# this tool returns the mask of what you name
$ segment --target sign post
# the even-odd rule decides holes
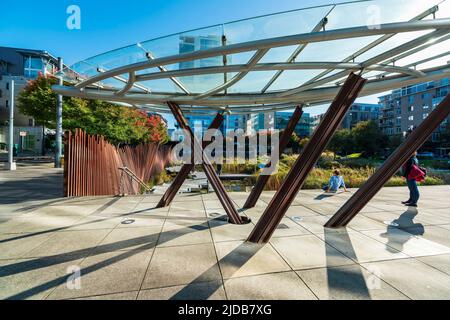
[[[56,126],[56,139],[55,162],[55,168],[61,168],[62,148],[62,115],[63,99],[62,95],[58,95],[57,98],[57,103]],[[61,58],[58,58],[58,66],[60,74],[59,77],[59,85],[63,85],[63,74],[62,76],[63,68],[63,62]]]
[[[7,170],[14,171],[16,170],[16,164],[13,157],[14,151],[14,107],[15,97],[14,88],[15,84],[14,80],[11,80],[9,88],[10,96],[9,101],[10,99],[9,120],[9,125],[8,146],[8,159]]]

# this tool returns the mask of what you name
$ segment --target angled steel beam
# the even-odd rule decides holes
[[[284,150],[287,146],[289,142],[291,136],[294,131],[297,124],[303,114],[303,110],[301,106],[297,106],[283,134],[279,143],[279,155],[281,155]],[[261,195],[271,175],[260,175],[246,202],[243,207],[245,209],[249,209],[255,207],[256,203]],[[266,168],[270,168],[273,162],[269,162],[266,166]]]
[[[308,44],[300,44],[296,49],[286,61],[287,63],[291,63],[295,61],[295,60],[302,51],[306,48]],[[328,22],[327,16],[331,13],[330,12],[336,7],[334,6],[320,22],[315,26],[311,32],[318,32],[324,28]],[[265,93],[282,74],[285,70],[279,70],[269,81],[261,91],[263,93]]]
[[[189,174],[194,168],[194,164],[184,164],[174,180],[161,199],[158,204],[156,208],[160,208],[168,206],[173,200],[177,194],[180,188],[184,182],[187,178]],[[223,124],[224,117],[222,113],[218,113],[209,127],[209,129],[217,129]],[[202,146],[204,150],[211,142],[209,141],[203,141]]]
[[[229,218],[229,221],[234,224],[243,224],[244,220],[238,213],[232,201],[227,194],[225,188],[222,183],[210,161],[207,157],[203,150],[202,146],[194,134],[192,130],[189,126],[187,121],[183,115],[180,108],[178,104],[171,102],[167,102],[168,105],[172,113],[182,129],[186,130],[189,134],[194,144],[194,152],[199,153],[201,152],[200,158],[204,159],[203,160],[201,165],[218,198],[222,205]]]
[[[366,82],[366,80],[359,76],[351,73],[329,108],[326,114],[303,151],[294,164],[284,181],[248,238],[248,242],[261,243],[267,243],[276,229],[304,183],[308,174],[318,160],[352,104],[355,100]]]
[[[332,228],[336,228],[346,226],[366,205],[379,191],[385,184],[413,154],[417,150],[426,142],[431,135],[450,114],[450,93],[436,108],[406,139],[400,146],[359,190],[348,200],[330,220],[326,223],[325,227]]]

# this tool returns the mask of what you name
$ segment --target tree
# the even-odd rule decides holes
[[[350,154],[355,151],[354,147],[354,143],[352,133],[349,129],[342,129],[337,131],[331,140],[329,144],[328,149],[339,155],[346,155]]]
[[[352,134],[354,142],[355,148],[361,152],[366,156],[370,157],[375,155],[386,148],[388,144],[388,138],[384,135],[376,122],[372,121],[365,121],[357,124],[352,130]]]
[[[132,144],[152,142],[159,143],[164,143],[169,140],[167,129],[161,117],[157,115],[148,115],[139,109],[120,106],[107,102],[95,100],[86,100],[78,98],[64,97],[63,102],[63,128],[66,130],[82,129],[87,133],[93,135],[102,135],[109,141],[114,144],[123,143],[128,143]],[[56,129],[56,99],[57,95],[51,90],[51,86],[57,83],[55,78],[39,76],[36,80],[31,80],[19,95],[18,104],[20,112],[33,117],[37,123],[48,128]]]

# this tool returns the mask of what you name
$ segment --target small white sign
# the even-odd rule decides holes
[[[20,132],[20,136],[22,137],[26,137],[27,136],[27,132]]]

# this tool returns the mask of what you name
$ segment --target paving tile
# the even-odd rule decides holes
[[[27,299],[36,300],[40,300],[46,298],[58,285],[66,283],[67,278],[69,274],[67,269],[71,266],[78,265],[82,261],[76,257],[67,256],[59,259],[51,258],[28,259],[18,260],[6,260],[0,261],[0,299],[23,300]]]
[[[304,235],[308,235],[311,233],[310,232],[296,223],[292,220],[288,218],[283,218],[275,231],[273,235],[274,238],[292,236]]]
[[[374,230],[378,230],[386,228],[385,224],[375,220],[366,217],[362,215],[358,215],[349,223],[348,227],[352,229],[357,231]]]
[[[387,246],[375,240],[368,236],[358,232],[353,232],[349,231],[344,233],[327,233],[324,235],[318,235],[328,244],[356,262],[360,263],[365,262],[385,260],[407,258],[407,255],[393,248]]]
[[[0,259],[10,259],[21,258],[31,251],[45,242],[52,237],[55,233],[44,233],[40,234],[20,234],[0,235]]]
[[[299,271],[296,271],[302,279],[320,300],[399,300],[408,299],[406,296],[368,271],[357,265],[332,267]]]
[[[198,210],[197,209],[193,210],[185,210],[175,209],[171,209],[168,214],[168,217],[177,217],[184,218],[182,217],[189,218],[206,218],[206,212],[204,209]]]
[[[92,216],[88,216],[78,221],[67,228],[67,230],[76,231],[86,230],[107,229],[112,229],[116,227],[123,221],[123,217],[106,217]]]
[[[135,228],[131,230],[126,228],[112,230],[99,244],[95,249],[95,252],[127,251],[134,250],[146,250],[155,247],[159,237],[161,230],[161,226],[154,226],[156,227]]]
[[[446,274],[450,275],[450,254],[443,254],[445,255],[440,255],[424,257],[421,257],[416,260],[418,260],[439,270],[446,273]]]
[[[207,282],[221,279],[220,273],[214,248],[212,244],[202,244],[198,245],[194,245],[174,247],[156,247],[148,272],[143,283],[143,289],[147,289],[163,287],[189,284],[193,282]]]
[[[218,242],[240,240],[246,240],[250,234],[254,227],[254,224],[250,223],[251,224],[236,225],[226,222],[228,221],[211,220],[207,223],[209,223],[214,241],[214,242]]]
[[[269,245],[264,246],[238,241],[234,241],[232,242],[223,242],[215,244],[223,277],[224,279],[269,273],[286,271],[290,271],[289,267],[278,253]]]
[[[167,216],[167,215],[169,211],[169,207],[157,208],[153,205],[144,203],[145,204],[140,204],[135,207],[131,210],[128,211],[128,213],[138,215],[143,215],[150,216],[154,215],[159,216]]]
[[[153,252],[153,249],[142,251],[121,251],[98,254],[88,257],[80,264],[81,271],[80,284],[80,288],[74,289],[70,289],[65,283],[59,286],[53,293],[49,295],[48,299],[61,299],[78,298],[122,292],[135,291],[139,290],[150,260]]]
[[[304,283],[299,278],[294,272],[283,272],[281,273],[277,273],[238,278],[229,279],[225,281],[225,286],[229,299],[236,300],[316,300],[316,298]]]
[[[414,259],[403,259],[399,260],[378,262],[363,264],[364,267],[376,271],[378,276],[383,280],[410,298],[416,300],[446,300],[450,299],[450,292],[448,289],[450,286],[450,278],[444,273],[434,268]]]
[[[211,282],[193,283],[183,286],[176,286],[161,288],[147,290],[143,290],[139,292],[138,300],[226,300],[225,290],[224,289],[221,281],[209,281]]]
[[[170,206],[170,211],[179,212],[197,212],[204,213],[205,208],[203,202],[204,201],[191,201],[187,202],[173,202]]]
[[[300,220],[298,220],[294,218],[294,221],[301,226],[312,233],[317,234],[322,234],[325,232],[340,232],[340,230],[338,229],[328,229],[324,227],[324,226],[329,219],[329,217],[320,215],[322,216],[303,217],[302,216]]]
[[[28,217],[21,217],[7,220],[0,225],[0,234],[12,234],[33,233],[37,233],[48,232],[59,229],[67,227],[81,219],[79,217],[75,218],[66,217],[56,218],[47,218],[41,220],[37,218],[33,218],[26,216]]]
[[[152,216],[132,215],[128,215],[130,216],[122,217],[121,221],[117,226],[117,228],[134,228],[149,227],[162,226],[164,223],[166,218],[165,217],[157,216]]]
[[[73,299],[74,300],[97,300],[114,301],[125,300],[127,301],[132,300],[136,300],[138,295],[138,291],[133,291],[129,292],[117,293],[110,294],[93,296]]]
[[[291,206],[286,213],[286,216],[289,217],[307,217],[316,216],[320,215],[320,214],[304,206]]]
[[[81,256],[86,255],[97,246],[100,242],[111,230],[89,230],[87,231],[64,231],[55,233],[54,235],[31,251],[27,253],[24,257],[38,257],[58,255],[75,253]]]
[[[288,263],[292,269],[297,270],[330,266],[348,265],[354,263],[354,262],[335,249],[325,244],[324,241],[313,235],[308,235],[306,236],[300,236],[281,238],[273,238],[270,242],[280,254]]]
[[[162,230],[158,243],[159,247],[175,246],[196,244],[207,243],[212,243],[212,239],[210,230],[208,225],[206,221],[198,221],[200,222],[185,220],[167,220]]]
[[[450,253],[450,248],[444,245],[428,240],[421,236],[424,232],[424,228],[419,229],[414,229],[419,232],[417,234],[411,233],[391,227],[383,231],[363,231],[362,233],[386,245],[386,250],[394,252],[399,251],[409,256],[414,257],[433,255]],[[424,227],[429,228],[431,227]]]

